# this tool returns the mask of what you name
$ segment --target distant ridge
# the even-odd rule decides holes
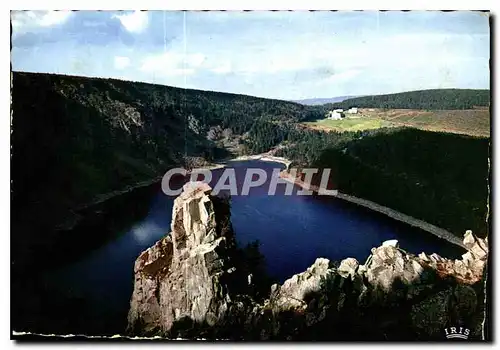
[[[292,102],[301,103],[299,104],[308,105],[321,105],[331,103],[338,103],[348,99],[355,98],[361,96],[337,96],[339,97],[325,98],[314,98],[298,100],[292,100]]]

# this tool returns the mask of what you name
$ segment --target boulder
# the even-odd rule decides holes
[[[429,262],[430,260],[430,258],[423,252],[418,255],[419,259],[423,260],[421,261]]]
[[[382,246],[374,249],[372,254],[372,258],[367,270],[366,274],[368,281],[372,286],[380,288],[384,291],[389,291],[392,289],[394,282],[401,282],[404,284],[409,284],[419,279],[421,271],[417,264],[413,264],[403,252],[391,245]]]
[[[386,247],[390,246],[398,248],[399,246],[398,240],[392,239],[394,240],[388,240],[383,242],[382,245],[382,246]]]
[[[337,271],[339,275],[345,278],[349,278],[354,279],[358,268],[359,264],[357,260],[353,258],[349,258],[342,260],[342,261]]]
[[[465,234],[464,235],[463,243],[465,247],[469,249],[473,246],[476,241],[474,236],[471,230],[467,230]]]
[[[322,280],[327,278],[335,272],[330,266],[330,262],[328,259],[318,258],[313,265],[309,267],[306,271],[295,275],[285,281],[282,286],[273,286],[272,289],[273,296],[271,297],[271,301],[275,308],[281,311],[292,309],[303,308],[307,308],[307,303],[305,299],[308,294],[320,292],[321,288],[321,284]]]

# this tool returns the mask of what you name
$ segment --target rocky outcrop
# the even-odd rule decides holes
[[[469,328],[471,338],[480,338],[484,305],[482,282],[488,255],[488,241],[476,237],[468,230],[463,238],[468,251],[460,260],[445,259],[434,253],[413,255],[400,248],[396,240],[385,241],[381,246],[372,248],[371,254],[363,264],[352,258],[343,259],[339,265],[320,257],[305,271],[293,276],[281,285],[275,284],[270,287],[269,297],[262,301],[256,301],[251,294],[253,276],[244,275],[232,258],[236,252],[227,209],[224,215],[217,215],[218,209],[224,210],[210,194],[210,189],[206,184],[192,183],[184,186],[184,192],[176,199],[173,211],[172,232],[138,257],[135,267],[135,283],[129,315],[129,332],[133,334],[161,334],[165,336],[204,337],[247,339],[381,340],[437,340],[444,339],[444,329],[451,326]]]
[[[462,259],[458,260],[445,259],[434,253],[428,257],[422,252],[419,257],[423,264],[426,264],[436,271],[441,277],[450,276],[465,284],[473,284],[481,281],[487,263],[488,253],[488,238],[482,239],[475,236],[469,229],[464,236],[463,244],[469,250],[464,254],[462,255]]]
[[[310,339],[337,340],[385,339],[404,340],[414,339],[431,340],[444,340],[444,329],[451,326],[468,328],[471,338],[481,339],[481,324],[484,318],[483,293],[484,287],[481,283],[487,258],[487,241],[475,237],[468,230],[463,241],[470,250],[459,260],[444,259],[433,253],[430,257],[423,253],[417,256],[410,254],[399,248],[396,240],[388,241],[374,249],[363,265],[353,258],[344,259],[337,268],[329,260],[320,258],[305,272],[295,275],[280,286],[272,286],[268,305],[273,311],[275,324],[268,338],[286,339],[292,332],[292,337],[300,339],[303,335],[316,334]],[[284,334],[280,326],[284,320],[277,315],[291,312],[296,321],[295,328]]]
[[[306,296],[309,294],[320,292],[321,288],[321,280],[328,278],[329,274],[334,273],[334,270],[330,269],[330,262],[328,259],[318,258],[313,265],[304,272],[295,275],[291,278],[285,281],[282,286],[274,285],[271,288],[271,300],[274,306],[278,310],[285,310],[307,308]]]
[[[176,320],[188,318],[196,322],[206,322],[213,326],[225,312],[231,300],[227,291],[227,286],[225,281],[232,270],[228,263],[229,250],[233,249],[234,243],[230,230],[224,230],[222,221],[217,221],[213,203],[209,196],[211,189],[206,183],[189,183],[184,186],[182,194],[175,200],[170,234],[142,253],[137,260],[134,267],[135,279],[134,289],[128,318],[129,332],[145,334],[163,333],[168,331]]]

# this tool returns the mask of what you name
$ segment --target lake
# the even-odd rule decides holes
[[[397,239],[403,249],[412,253],[433,252],[452,258],[458,257],[465,251],[426,232],[388,218],[382,215],[332,197],[318,196],[284,196],[285,184],[280,184],[275,196],[266,195],[268,186],[251,189],[249,196],[235,196],[231,198],[232,221],[238,244],[242,245],[259,240],[261,253],[265,256],[268,273],[281,281],[303,271],[314,262],[317,257],[323,257],[338,261],[351,256],[363,263],[370,253],[370,249],[389,239]],[[115,238],[70,263],[43,273],[36,277],[45,290],[37,296],[40,304],[35,318],[53,332],[80,334],[115,334],[124,332],[129,303],[133,288],[133,266],[138,255],[170,231],[170,220],[174,200],[159,190],[142,204],[149,207],[149,213],[113,236]],[[240,186],[246,168],[261,168],[270,173],[273,168],[283,168],[282,164],[259,161],[230,162],[228,166],[234,169]],[[109,229],[102,225],[93,229],[106,235]],[[214,180],[220,175],[222,169],[213,170]],[[123,218],[127,218],[127,213],[121,213]],[[294,193],[299,189],[294,186]]]

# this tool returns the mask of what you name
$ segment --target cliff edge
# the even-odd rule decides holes
[[[452,327],[466,334],[469,339],[481,339],[484,315],[484,279],[488,254],[488,240],[478,238],[470,231],[466,232],[463,242],[468,251],[458,260],[451,260],[434,253],[413,255],[400,248],[396,240],[387,241],[373,249],[363,265],[354,258],[348,258],[337,264],[320,257],[305,271],[293,276],[281,285],[272,284],[267,298],[259,300],[254,294],[256,279],[243,268],[231,226],[229,204],[226,200],[211,196],[211,188],[205,183],[186,183],[181,194],[175,201],[170,233],[140,255],[134,266],[135,280],[128,318],[127,334],[142,336],[260,340],[286,339],[293,340],[443,340]]]

